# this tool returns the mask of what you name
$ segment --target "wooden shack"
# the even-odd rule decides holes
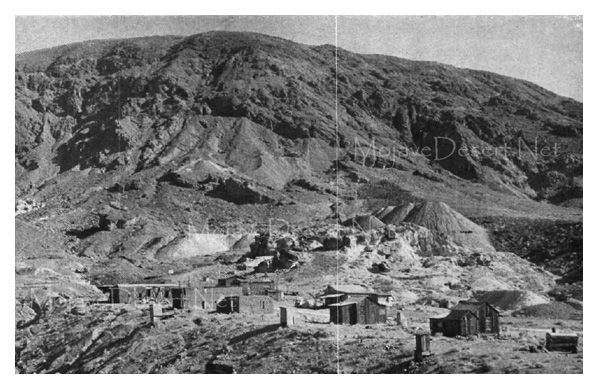
[[[275,281],[267,278],[257,278],[255,279],[247,279],[241,283],[244,295],[268,295],[268,291],[277,290]]]
[[[500,334],[500,316],[499,311],[492,306],[488,302],[466,301],[462,301],[450,310],[469,310],[477,315],[479,322],[478,329],[479,333],[491,333]]]
[[[222,278],[218,279],[216,287],[225,287],[240,286],[242,282],[245,282],[245,277],[237,275],[233,275],[225,278]]]
[[[430,329],[432,334],[441,333],[447,337],[477,335],[479,332],[478,328],[479,320],[475,313],[469,310],[452,310],[446,317],[440,318],[430,318]]]
[[[274,303],[273,299],[267,296],[260,295],[252,296],[246,296],[243,295],[239,296],[231,296],[225,297],[216,304],[216,311],[220,313],[230,314],[230,313],[253,314],[270,314],[274,312]]]
[[[241,276],[235,275],[225,278],[219,279],[215,287],[241,287],[243,295],[268,295],[268,291],[275,290],[276,288],[276,283],[272,280],[268,278],[255,278],[251,279]]]
[[[578,346],[579,338],[576,333],[553,333],[546,332],[545,348],[549,351],[569,352],[574,353],[578,353]]]
[[[327,306],[340,303],[352,298],[371,297],[375,302],[388,305],[390,303],[391,295],[377,292],[358,285],[328,285],[323,294],[317,298],[325,300],[325,306]]]
[[[337,324],[367,324],[386,323],[388,312],[388,305],[381,303],[369,296],[362,297],[350,298],[342,302],[329,305],[330,315],[330,322]]]

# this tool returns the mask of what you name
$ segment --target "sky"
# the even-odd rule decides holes
[[[15,49],[16,53],[94,39],[124,38],[157,35],[189,35],[215,30],[256,32],[279,37],[310,45],[335,44],[344,49],[362,54],[382,54],[417,60],[435,61],[465,68],[484,70],[531,81],[561,95],[583,101],[583,17],[566,16],[337,16],[272,16],[227,16],[15,16]]]

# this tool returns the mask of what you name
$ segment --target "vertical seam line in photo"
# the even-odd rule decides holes
[[[338,23],[338,16],[335,14],[335,152],[336,198],[335,213],[338,219],[339,207],[339,135],[338,112]],[[336,289],[339,290],[339,237],[340,233],[338,220],[337,220],[336,244],[337,248],[336,255]],[[337,375],[340,373],[340,358],[339,354],[340,346],[339,324],[337,320],[336,329],[336,339],[337,343],[336,354]]]

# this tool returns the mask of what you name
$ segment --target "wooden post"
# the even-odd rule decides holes
[[[288,310],[286,307],[280,307],[280,323],[282,327],[287,327],[288,325],[288,313],[289,315]]]
[[[397,314],[396,321],[397,319],[397,325],[403,328],[407,328],[408,326],[407,320],[405,316],[402,311],[398,311]]]
[[[155,326],[155,319],[154,310],[154,306],[152,303],[149,308],[150,322],[152,326]]]

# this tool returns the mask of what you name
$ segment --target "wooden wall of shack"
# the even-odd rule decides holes
[[[245,279],[238,277],[230,277],[228,278],[219,279],[216,287],[241,287],[244,295],[267,295],[268,291],[276,289],[276,284],[273,280],[267,279]]]
[[[496,309],[487,302],[463,301],[455,306],[452,310],[458,309],[459,310],[470,310],[475,313],[479,320],[478,331],[481,333],[500,333],[500,315],[497,309]]]
[[[500,333],[500,315],[498,311],[489,304],[485,302],[483,307],[479,313],[479,319],[480,323],[479,327],[481,333]],[[480,318],[484,312],[485,317],[482,319]]]
[[[357,317],[358,323],[365,324],[386,323],[387,319],[387,306],[379,304],[370,298],[366,298],[358,301],[358,308]]]
[[[188,287],[190,286],[181,287],[177,285],[126,285],[102,286],[101,289],[107,296],[108,303],[132,304],[154,302],[171,305],[176,308],[193,307],[209,310],[216,310],[216,304],[225,297],[232,296],[241,296],[252,295],[266,297],[270,296],[280,301],[282,294],[283,293],[272,289],[274,286],[274,282],[251,282],[228,287],[220,286]],[[272,299],[264,301],[272,302]]]
[[[244,295],[268,295],[268,291],[275,289],[275,281],[246,281],[241,283]]]
[[[357,324],[357,305],[353,304],[345,304],[347,305],[335,306],[329,306],[330,316],[330,322],[337,324]]]
[[[228,296],[219,301],[216,307],[216,311],[220,313],[230,314],[230,313],[253,314],[269,314],[274,312],[274,302],[272,298],[263,295],[247,296],[241,295],[239,296]]]
[[[579,338],[577,334],[573,333],[566,334],[552,333],[547,332],[546,335],[545,346],[548,351],[555,351],[577,353],[578,351]]]
[[[367,324],[386,323],[388,314],[388,310],[387,306],[380,304],[368,297],[364,297],[363,299],[357,299],[352,302],[342,302],[339,306],[335,305],[329,307],[330,313],[330,321],[339,324]]]
[[[443,318],[430,318],[430,327],[431,333],[441,333],[447,337],[475,335],[479,334],[479,325],[478,318],[471,311],[461,316],[450,316]]]

